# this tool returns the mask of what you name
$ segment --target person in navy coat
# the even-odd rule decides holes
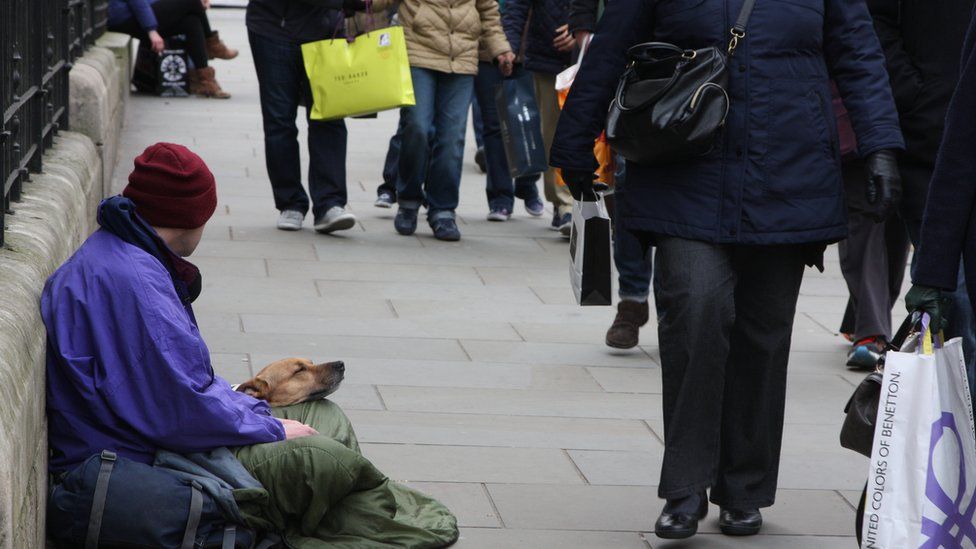
[[[794,314],[805,263],[821,266],[825,245],[845,238],[847,222],[836,123],[832,111],[829,79],[833,78],[850,113],[861,156],[866,159],[868,201],[883,216],[896,208],[900,184],[895,156],[904,146],[881,47],[865,3],[851,0],[758,0],[729,66],[730,112],[712,151],[690,161],[658,165],[627,164],[628,187],[617,223],[657,249],[655,285],[663,382],[665,449],[658,496],[668,500],[654,528],[659,538],[691,537],[708,508],[708,497],[721,508],[720,528],[727,535],[757,534],[763,521],[759,509],[774,504],[784,419],[786,376]],[[591,190],[595,165],[592,143],[604,126],[607,110],[631,46],[648,41],[669,42],[684,48],[726,47],[743,0],[615,0],[609,3],[563,110],[549,162],[560,169],[576,197]]]

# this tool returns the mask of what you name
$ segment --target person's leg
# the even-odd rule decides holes
[[[156,17],[158,25],[157,30],[163,38],[179,34],[185,35],[187,53],[196,69],[206,68],[208,64],[208,59],[206,47],[206,37],[212,33],[202,3],[198,0],[158,0],[150,5]]]
[[[900,216],[894,216],[885,222],[885,240],[887,252],[888,266],[889,310],[893,309],[900,295],[904,281],[911,245],[905,222]]]
[[[437,80],[435,71],[411,66],[411,73],[417,105],[401,109],[402,138],[399,159],[399,177],[397,181],[397,200],[400,206],[412,210],[418,210],[425,199],[423,186],[428,177],[427,168],[430,156],[429,138],[434,121]]]
[[[784,417],[787,371],[794,315],[804,268],[804,256],[801,246],[785,247],[741,247],[736,249],[734,261],[736,276],[734,323],[724,381],[725,385],[721,413],[722,432],[721,455],[717,480],[711,493],[711,500],[723,508],[741,510],[768,507],[774,503],[777,482]]]
[[[312,109],[310,100],[305,112],[308,123],[308,141],[309,163],[308,179],[309,191],[312,197],[313,215],[316,220],[321,219],[330,208],[337,207],[345,208],[347,201],[346,170],[347,143],[348,135],[344,120],[320,121],[310,119]],[[312,94],[301,56],[297,59],[300,66],[296,68],[301,77],[305,97],[311,98]]]
[[[479,107],[478,111],[482,127],[481,132],[486,163],[486,192],[489,209],[512,211],[514,206],[514,185],[509,173],[502,140],[500,124],[494,97],[496,87],[502,80],[501,73],[490,63],[481,61],[474,85],[476,101],[472,104]]]
[[[300,50],[297,45],[249,33],[249,40],[258,80],[264,132],[266,165],[274,196],[276,208],[280,211],[291,210],[299,211],[304,215],[309,210],[309,198],[302,185],[297,126],[296,121],[298,105],[300,100],[302,76],[296,73],[296,59],[300,59]]]
[[[735,276],[729,247],[673,237],[659,236],[656,240],[655,296],[661,312],[658,326],[662,369],[665,448],[658,495],[670,500],[697,495],[713,485],[719,459],[721,415],[726,364],[729,350],[729,336],[733,324]]]
[[[436,98],[436,106],[434,120],[434,136],[430,160],[426,191],[429,206],[428,213],[428,222],[443,218],[454,218],[458,202],[459,188],[463,162],[464,143],[468,109],[473,91],[474,77],[469,75],[437,73]]]
[[[483,111],[481,105],[481,101],[476,93],[472,98],[471,106],[473,131],[477,148],[481,150],[484,146],[484,138],[483,140],[484,128]],[[486,63],[479,62],[479,74],[481,71],[481,66]]]
[[[403,125],[401,116],[401,121],[398,125],[397,131],[390,139],[382,176],[384,181],[377,189],[377,195],[388,194],[393,201],[396,202],[396,186],[399,169],[399,160]]]
[[[539,108],[542,133],[547,157],[554,138],[560,112],[557,93],[555,89],[555,75],[540,73],[533,73],[537,104]],[[554,209],[560,216],[572,213],[572,197],[569,191],[565,186],[556,184],[555,169],[550,167],[544,174],[544,188],[546,200],[552,204]]]

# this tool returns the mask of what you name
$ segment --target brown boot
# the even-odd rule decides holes
[[[608,331],[606,337],[606,344],[612,348],[627,349],[635,347],[639,341],[639,328],[646,324],[649,318],[649,307],[646,301],[642,303],[631,301],[619,301],[618,306],[618,311],[615,319]]]
[[[229,60],[238,56],[239,52],[238,50],[227,47],[225,43],[220,39],[217,31],[214,31],[206,40],[206,48],[208,59],[215,59]]]
[[[222,90],[215,78],[215,72],[213,67],[207,67],[190,70],[188,74],[189,92],[199,96],[217,98],[223,99],[230,98],[230,94]]]

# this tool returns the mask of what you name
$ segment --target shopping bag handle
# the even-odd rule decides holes
[[[932,355],[935,349],[939,349],[943,347],[944,341],[943,334],[941,331],[937,334],[932,333],[930,324],[932,319],[928,313],[922,312],[920,321],[921,345],[916,349],[916,353],[927,355]]]

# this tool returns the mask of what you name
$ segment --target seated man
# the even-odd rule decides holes
[[[344,546],[382,546],[437,547],[452,543],[457,537],[456,519],[439,503],[389,480],[361,455],[351,425],[336,405],[323,400],[277,409],[232,388],[213,373],[208,350],[198,330],[191,304],[201,292],[201,272],[184,258],[194,251],[217,204],[214,177],[201,159],[181,145],[161,143],[149,147],[138,159],[123,194],[103,201],[97,214],[100,227],[48,281],[41,299],[42,316],[48,333],[47,396],[51,472],[57,475],[72,471],[90,456],[109,449],[124,457],[151,465],[158,449],[190,454],[227,445],[269,493],[268,501],[255,511],[253,528],[281,533],[292,547],[317,547],[340,542]]]

